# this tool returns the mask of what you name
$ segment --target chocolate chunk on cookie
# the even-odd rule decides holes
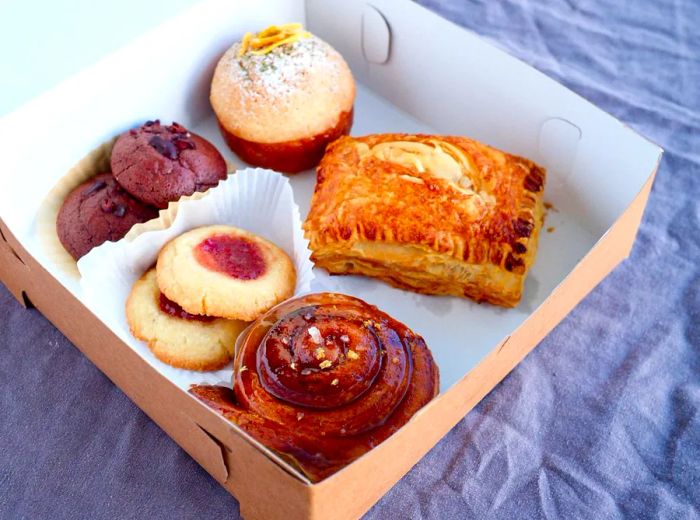
[[[77,260],[95,247],[106,241],[115,241],[121,239],[131,228],[134,224],[145,222],[157,216],[159,210],[136,199],[124,190],[110,173],[102,173],[76,187],[66,198],[57,216],[56,228],[59,239],[66,250]]]
[[[113,174],[121,185],[134,196],[144,202],[163,209],[172,201],[176,201],[182,196],[190,195],[196,191],[205,191],[214,186],[228,174],[225,161],[216,148],[206,140],[174,122],[170,125],[163,125],[158,120],[147,122],[140,127],[126,132],[119,137],[114,146],[111,157],[111,166]]]

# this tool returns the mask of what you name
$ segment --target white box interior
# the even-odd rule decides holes
[[[513,332],[546,298],[602,236],[635,197],[659,161],[660,149],[572,92],[468,32],[409,2],[374,0],[371,7],[361,0],[340,2],[268,0],[264,2],[209,0],[166,22],[0,121],[0,142],[13,144],[5,152],[4,187],[0,192],[0,215],[24,247],[79,299],[81,287],[51,264],[36,236],[35,215],[44,196],[64,173],[90,150],[119,133],[147,119],[176,120],[212,141],[226,157],[240,163],[223,143],[207,100],[212,69],[223,51],[246,32],[277,23],[300,21],[343,53],[359,82],[353,131],[355,135],[378,132],[420,132],[467,135],[504,150],[531,158],[549,168],[545,198],[557,209],[549,213],[544,226],[556,228],[553,233],[542,232],[536,263],[529,276],[522,304],[511,310],[451,297],[424,296],[396,289],[373,279],[361,277],[330,277],[319,270],[313,289],[350,293],[376,305],[424,336],[440,367],[443,392],[476,366],[499,341]],[[302,216],[306,215],[316,176],[311,170],[291,178]],[[139,348],[143,358],[167,376],[170,368]],[[115,332],[129,345],[138,346],[125,325]],[[191,382],[199,382],[198,373],[192,372]]]

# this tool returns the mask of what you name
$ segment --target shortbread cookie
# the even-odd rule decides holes
[[[161,294],[156,281],[156,270],[153,268],[146,272],[134,285],[126,304],[127,320],[132,334],[138,339],[145,341],[158,359],[172,366],[192,370],[214,370],[224,367],[233,357],[236,338],[248,324],[244,322],[190,314]]]
[[[160,252],[156,266],[158,285],[163,293],[190,313],[251,321],[276,304],[290,297],[294,291],[296,275],[292,261],[283,250],[272,243],[250,232],[230,226],[217,225],[194,229],[172,240]]]

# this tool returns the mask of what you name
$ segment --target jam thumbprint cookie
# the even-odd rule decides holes
[[[163,295],[158,287],[155,269],[150,269],[134,285],[126,304],[127,319],[131,332],[136,338],[146,342],[155,356],[162,361],[172,366],[185,369],[202,371],[221,369],[233,358],[236,339],[247,325],[245,322],[190,314],[183,310],[180,306]]]
[[[159,254],[156,266],[158,285],[164,294],[183,308],[188,313],[251,321],[278,303],[290,297],[293,293],[296,281],[295,269],[291,260],[284,251],[272,243],[250,232],[230,226],[217,225],[194,229],[179,236],[166,244]]]

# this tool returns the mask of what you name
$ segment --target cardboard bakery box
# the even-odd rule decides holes
[[[362,515],[496,385],[591,289],[628,255],[633,243],[659,162],[661,149],[564,87],[474,35],[412,3],[389,0],[329,2],[322,0],[268,0],[259,2],[208,0],[159,26],[0,120],[0,140],[6,143],[4,185],[0,193],[0,279],[23,305],[36,307],[142,409],[239,501],[244,518],[356,518]],[[441,370],[440,394],[389,439],[331,477],[315,484],[258,442],[187,394],[156,361],[134,349],[135,340],[121,329],[107,326],[100,315],[87,307],[80,283],[57,267],[42,244],[35,219],[42,199],[58,179],[88,152],[131,126],[153,117],[179,121],[214,142],[229,160],[236,160],[221,141],[208,101],[208,89],[214,66],[224,50],[247,31],[290,21],[303,21],[308,29],[333,45],[348,60],[359,86],[353,135],[380,132],[420,132],[466,135],[506,151],[533,159],[549,169],[545,199],[552,204],[540,240],[539,251],[520,306],[509,310],[453,298],[422,296],[393,289],[380,282],[360,277],[329,277],[320,271],[311,289],[344,291],[371,302],[424,336]],[[316,178],[313,171],[291,177],[295,197],[304,218]],[[168,41],[168,53],[163,53],[161,42]]]

